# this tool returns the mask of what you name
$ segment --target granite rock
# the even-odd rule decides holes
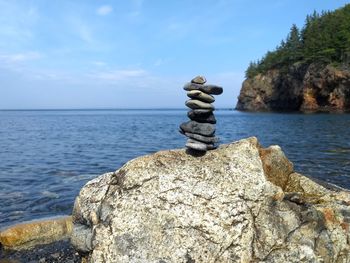
[[[26,222],[11,226],[6,228],[0,232],[0,242],[2,246],[6,249],[17,250],[28,249],[38,245],[48,244],[59,240],[66,239],[70,236],[72,229],[72,216],[64,216],[62,217],[56,217]]]
[[[269,151],[263,152],[256,138],[250,138],[220,147],[201,156],[192,156],[183,149],[163,151],[131,160],[115,172],[103,175],[87,183],[82,189],[75,202],[73,213],[74,227],[73,234],[83,240],[72,239],[77,249],[85,252],[85,262],[155,263],[166,262],[187,263],[272,262],[277,263],[296,262],[350,262],[349,230],[350,214],[350,193],[344,189],[331,190],[304,176],[291,171],[289,162],[278,147],[272,147]],[[278,176],[284,180],[281,186],[269,180],[277,173],[276,162],[282,169]]]

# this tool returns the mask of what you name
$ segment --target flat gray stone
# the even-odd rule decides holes
[[[199,90],[204,92],[208,94],[210,94],[219,95],[223,93],[223,88],[219,86],[213,85],[205,85],[193,83],[188,83],[184,86],[184,90],[188,91],[195,90]]]
[[[185,105],[190,108],[193,109],[206,109],[213,110],[215,109],[213,105],[208,103],[203,102],[199,100],[195,100],[191,99],[187,101],[186,101]]]
[[[216,122],[216,120],[214,114],[212,112],[206,113],[200,113],[202,112],[197,113],[193,110],[192,110],[187,113],[187,116],[192,120],[203,123],[208,123],[215,124]]]
[[[189,121],[184,123],[183,122],[180,126],[180,128],[184,133],[188,132],[190,133],[194,133],[206,136],[213,136],[215,132],[215,125],[207,123],[201,123],[194,121]]]
[[[199,90],[192,90],[187,92],[187,96],[193,99],[196,99],[207,103],[211,103],[215,101],[215,99],[214,97]]]
[[[205,136],[198,134],[186,132],[187,133],[183,133],[184,135],[188,137],[196,140],[199,141],[209,144],[214,144],[219,142],[219,138],[214,136]]]
[[[207,109],[192,109],[191,111],[195,113],[196,114],[208,114],[213,112],[213,110]]]
[[[218,148],[213,144],[208,144],[194,139],[190,138],[187,140],[187,144],[195,144],[198,146],[196,147],[201,147],[201,148],[205,147],[206,150],[212,150]]]
[[[192,142],[187,141],[187,143],[185,145],[187,148],[198,151],[203,151],[203,152],[207,151],[207,147],[206,145],[202,143]]]
[[[197,76],[191,80],[192,83],[201,84],[205,84],[206,82],[206,78],[203,76]]]

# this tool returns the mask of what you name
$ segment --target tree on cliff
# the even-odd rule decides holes
[[[291,28],[286,40],[282,41],[280,45],[272,52],[267,52],[263,58],[257,62],[251,62],[246,71],[246,77],[250,78],[260,73],[264,73],[271,69],[287,69],[297,62],[306,64],[317,63],[334,63],[335,65],[350,66],[350,3],[343,7],[332,12],[328,11],[320,14],[316,12],[306,17],[305,25],[300,31],[294,23]]]

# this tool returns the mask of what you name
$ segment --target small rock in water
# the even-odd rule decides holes
[[[206,113],[197,113],[193,110],[187,113],[188,117],[192,120],[203,123],[207,123],[216,124],[216,119],[213,113],[212,112]]]
[[[198,134],[186,132],[186,133],[183,134],[190,138],[209,144],[214,144],[219,142],[219,138],[214,136],[205,136]]]
[[[193,109],[206,109],[213,110],[215,109],[213,105],[208,103],[203,102],[199,100],[195,100],[191,99],[187,101],[186,101],[185,105],[190,108]]]
[[[206,136],[212,136],[215,132],[215,125],[207,123],[201,123],[194,121],[189,121],[184,123],[183,122],[180,126],[180,128],[185,134],[186,132],[193,133],[194,133]]]
[[[190,81],[193,83],[199,84],[203,84],[206,83],[206,78],[203,76],[198,76],[194,78]]]
[[[193,83],[188,83],[184,86],[184,90],[188,91],[195,90],[199,90],[205,92],[203,93],[218,95],[222,94],[223,90],[223,88],[215,85],[204,85]]]
[[[190,90],[192,91],[188,91],[187,96],[193,99],[197,99],[202,101],[204,102],[211,103],[215,101],[215,99],[214,97],[199,90]]]

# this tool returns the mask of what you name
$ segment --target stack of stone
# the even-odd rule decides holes
[[[197,76],[188,83],[184,87],[190,100],[186,101],[186,106],[191,109],[187,114],[191,121],[180,124],[180,132],[189,138],[186,143],[186,147],[193,150],[205,152],[205,151],[215,149],[218,139],[215,135],[215,128],[216,120],[213,112],[215,109],[212,104],[216,99],[211,95],[220,95],[223,91],[222,87],[214,85],[205,85],[206,81],[205,77],[201,76]]]

